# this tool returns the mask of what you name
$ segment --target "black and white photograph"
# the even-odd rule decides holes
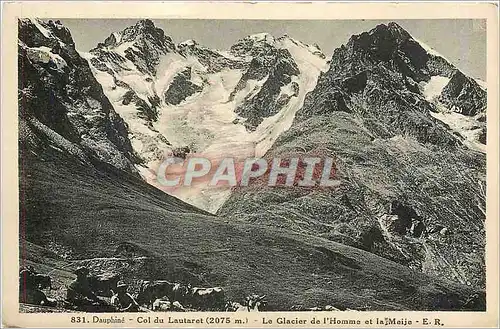
[[[487,130],[487,19],[252,19],[75,18],[53,17],[17,17],[17,82],[19,222],[19,249],[19,313],[99,313],[92,318],[77,317],[75,322],[120,323],[121,316],[110,318],[101,313],[112,313],[203,312],[325,312],[428,311],[485,312],[487,307],[486,270],[486,144],[492,137]],[[302,324],[291,318],[281,324]],[[328,325],[347,324],[331,319]]]

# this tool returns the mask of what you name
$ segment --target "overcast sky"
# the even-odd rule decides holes
[[[199,43],[211,48],[227,49],[238,40],[248,35],[263,32],[267,32],[277,37],[287,34],[291,37],[310,44],[314,43],[318,44],[325,54],[330,57],[334,49],[346,43],[351,35],[367,31],[381,23],[387,23],[389,21],[371,20],[232,20],[170,19],[166,20],[158,19],[152,19],[156,26],[160,27],[177,43],[189,39],[194,39]],[[468,75],[485,80],[486,72],[486,22],[482,20],[394,20],[413,36],[435,49]],[[139,19],[61,19],[62,23],[70,29],[78,50],[87,51],[94,47],[101,42],[113,32],[120,31],[133,24]]]

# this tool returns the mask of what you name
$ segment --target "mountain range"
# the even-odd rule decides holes
[[[67,269],[83,263],[96,271],[120,271],[129,279],[170,279],[202,285],[220,285],[236,300],[252,292],[268,293],[270,310],[305,309],[329,304],[341,309],[388,310],[484,309],[485,270],[486,92],[485,84],[464,74],[444,57],[416,39],[396,23],[382,24],[351,38],[327,59],[318,46],[305,44],[286,35],[277,37],[264,33],[244,37],[227,50],[210,49],[191,39],[178,44],[148,19],[112,34],[87,53],[77,52],[70,31],[58,21],[20,19],[19,24],[19,136],[21,261],[58,273],[61,290],[71,276]],[[185,157],[197,153],[214,159],[227,156],[277,158],[317,156],[334,158],[339,186],[333,189],[266,186],[264,176],[250,186],[218,189],[202,185],[164,192],[156,180],[155,168],[167,157],[181,154]],[[125,243],[140,257],[124,262],[115,257]],[[420,223],[421,230],[412,229],[415,222]]]

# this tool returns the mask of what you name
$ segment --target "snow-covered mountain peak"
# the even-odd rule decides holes
[[[74,48],[74,42],[71,36],[69,29],[62,25],[60,21],[58,20],[53,21],[53,20],[44,21],[40,19],[36,18],[24,18],[19,20],[20,26],[29,26],[37,28],[33,35],[28,35],[24,36],[24,40],[26,40],[28,44],[35,43],[39,46],[48,44],[56,46],[62,46],[67,45]]]
[[[166,35],[162,29],[156,27],[152,21],[148,19],[144,19],[139,21],[134,25],[128,27],[121,31],[113,33],[101,43],[98,43],[97,47],[89,52],[96,54],[100,52],[104,52],[113,51],[133,62],[138,59],[144,62],[139,65],[140,68],[149,69],[152,74],[155,70],[150,70],[152,66],[148,64],[148,60],[157,65],[159,55],[175,51],[176,48],[170,36]]]
[[[433,48],[422,41],[414,37],[411,38],[416,42],[423,48],[424,48],[427,53],[428,54],[434,56],[439,57],[451,63],[451,61],[445,57],[445,56],[438,52]]]
[[[178,48],[190,47],[194,47],[198,45],[198,44],[195,40],[191,39],[188,39],[178,44]]]
[[[131,42],[141,40],[147,40],[161,45],[166,44],[171,47],[172,45],[172,39],[164,33],[164,32],[161,28],[157,28],[151,20],[146,19],[138,21],[135,25],[128,27],[121,32],[122,38],[121,42]]]

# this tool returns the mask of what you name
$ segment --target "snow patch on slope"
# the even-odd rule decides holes
[[[113,51],[124,57],[125,57],[125,51],[130,48],[137,50],[134,46],[133,48],[133,42],[125,42],[118,45],[118,46],[113,49]]]
[[[275,39],[271,34],[267,33],[259,33],[248,36],[250,37],[247,38],[256,42],[264,42],[271,43],[275,42]]]
[[[118,32],[114,32],[113,35],[116,41],[116,43],[120,43],[122,38],[122,34]]]
[[[480,79],[475,79],[476,83],[478,83],[480,87],[484,89],[485,91],[487,88],[487,82],[484,81]]]
[[[57,70],[62,71],[67,67],[67,63],[66,62],[60,55],[52,53],[51,48],[44,46],[40,46],[42,47],[34,47],[28,48],[29,50],[28,51],[34,54],[37,54],[38,58],[43,61],[46,61],[46,63],[53,62],[56,67]]]
[[[448,111],[441,109],[441,111],[436,113],[434,112],[429,112],[433,117],[441,121],[446,124],[454,131],[460,134],[465,139],[464,144],[470,148],[483,152],[486,152],[486,145],[478,142],[479,137],[482,132],[482,128],[478,126],[478,122],[475,118],[463,115],[459,113]]]
[[[195,58],[191,57],[186,58],[176,53],[168,53],[168,54],[161,56],[157,71],[158,72],[154,86],[155,90],[164,102],[164,94],[168,89],[175,76],[181,72],[188,67],[194,68],[198,70],[206,70]]]
[[[236,95],[234,98],[234,104],[236,105],[241,104],[244,100],[245,99],[250,99],[254,97],[261,89],[263,85],[267,80],[270,76],[267,76],[260,80],[256,80],[252,79],[248,80],[247,81],[244,88],[238,93]]]
[[[450,81],[450,78],[439,76],[432,76],[430,80],[426,83],[422,83],[422,92],[424,96],[427,101],[432,101],[436,99],[441,93],[442,91]]]
[[[193,46],[197,45],[196,41],[192,39],[187,39],[189,40],[186,40],[180,43],[179,44],[178,46],[180,47]]]

